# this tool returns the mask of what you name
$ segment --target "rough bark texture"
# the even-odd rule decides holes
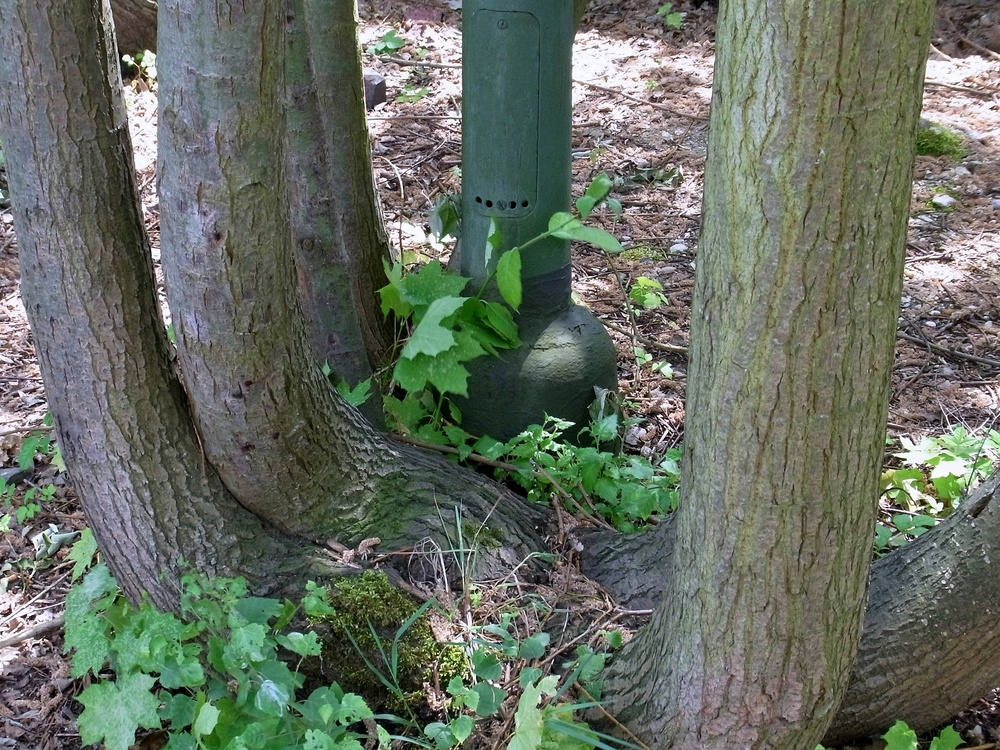
[[[449,508],[459,501],[469,524],[512,525],[494,554],[508,567],[540,545],[533,528],[540,516],[520,501],[438,457],[393,444],[336,395],[323,376],[309,345],[299,306],[288,226],[289,209],[284,187],[284,2],[270,0],[238,12],[193,0],[160,2],[162,50],[159,59],[161,241],[168,296],[174,317],[182,375],[206,456],[241,503],[265,522],[314,542],[337,536],[346,544],[377,535],[388,545],[414,542],[415,532],[440,523],[438,503]]]
[[[942,723],[1000,684],[1000,580],[992,561],[1000,558],[1000,474],[976,491],[943,523],[916,541],[875,563],[872,572],[869,603],[851,684],[825,742],[832,745],[882,732],[899,718],[921,733]]]
[[[650,625],[615,664],[606,682],[613,712],[656,748],[806,748],[822,739],[846,687],[861,626],[898,305],[916,125],[933,2],[918,0],[879,6],[820,1],[748,0],[724,4],[720,11],[702,232],[693,307],[683,491],[674,531],[673,559],[662,605]]]
[[[111,0],[119,57],[124,54],[132,54],[148,50],[156,53],[157,33],[157,6],[155,0]]]
[[[288,171],[292,220],[300,289],[315,351],[321,362],[327,362],[337,376],[353,385],[372,375],[370,360],[383,365],[393,340],[377,303],[376,290],[385,283],[383,260],[389,259],[389,247],[375,189],[365,111],[355,0],[288,0],[286,7],[286,64]],[[365,409],[366,418],[381,423],[381,402],[374,398]]]
[[[202,455],[170,362],[170,352],[156,298],[151,257],[141,221],[116,55],[107,28],[107,4],[4,0],[0,5],[0,122],[14,195],[23,295],[63,453],[89,522],[120,584],[134,599],[147,590],[160,606],[174,602],[174,580],[159,578],[181,558],[209,575],[245,575],[264,589],[282,584],[282,571],[301,575],[305,558],[285,536],[264,526],[233,499]]]

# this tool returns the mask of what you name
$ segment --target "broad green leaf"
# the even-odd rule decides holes
[[[403,300],[413,306],[418,317],[435,301],[447,297],[458,297],[468,284],[469,279],[447,271],[439,261],[432,261],[414,272],[408,274],[401,279],[400,286]]]
[[[398,317],[407,317],[412,311],[412,306],[402,298],[402,280],[403,268],[401,264],[393,264],[383,261],[384,272],[389,283],[378,290],[382,314],[386,316],[393,311]]]
[[[498,287],[501,295],[508,305],[516,311],[520,307],[522,300],[522,283],[521,276],[522,266],[520,252],[515,248],[503,254],[498,261],[496,278]]]
[[[88,745],[103,741],[107,750],[127,750],[134,741],[137,728],[153,729],[161,726],[157,712],[159,701],[150,691],[155,681],[153,677],[139,673],[119,675],[115,682],[102,682],[91,685],[76,698],[85,708],[78,720],[82,745]]]
[[[474,726],[474,720],[471,716],[463,715],[458,717],[450,722],[450,728],[456,742],[461,743],[465,741],[472,733]]]
[[[481,717],[487,717],[496,713],[507,696],[506,691],[487,682],[480,682],[473,686],[472,690],[478,697],[477,706],[469,706]]]
[[[581,218],[586,219],[593,210],[597,203],[597,200],[588,195],[582,195],[575,203],[577,210]]]
[[[343,725],[349,725],[361,720],[373,717],[373,713],[362,697],[354,693],[345,693],[341,700],[340,709],[336,717],[337,723]]]
[[[572,230],[574,228],[583,226],[582,222],[572,214],[567,212],[556,212],[550,218],[548,224],[548,231],[555,236],[567,239],[572,239],[564,234]]]
[[[932,739],[929,750],[956,750],[963,742],[961,735],[951,726],[944,728],[936,738]]]
[[[436,300],[431,304],[422,319],[413,331],[401,354],[403,358],[412,359],[419,354],[425,354],[432,357],[453,347],[456,342],[454,331],[441,325],[443,321],[471,300],[463,297],[445,297]]]
[[[90,671],[96,674],[103,667],[109,651],[108,623],[95,613],[95,602],[111,595],[117,590],[117,585],[106,565],[100,564],[87,573],[79,584],[72,587],[66,596],[65,623],[65,651],[73,650],[71,676],[80,677]]]
[[[322,652],[322,647],[315,631],[310,631],[306,633],[296,632],[289,633],[286,635],[278,635],[276,639],[278,643],[297,655],[304,656],[318,655]]]
[[[508,750],[539,750],[542,742],[544,727],[544,716],[538,705],[543,694],[551,695],[555,693],[559,677],[555,675],[549,675],[538,682],[526,685],[519,700],[515,715],[515,732],[508,745]]]
[[[897,721],[882,737],[887,742],[886,750],[918,750],[917,737],[914,731],[909,728],[905,722]]]
[[[211,703],[206,703],[202,705],[192,726],[192,733],[196,736],[210,735],[214,730],[216,726],[221,712]]]
[[[476,676],[482,680],[496,680],[501,676],[503,669],[502,664],[494,653],[485,649],[479,649],[473,652],[471,659],[473,671]]]
[[[73,545],[68,555],[69,559],[74,561],[74,566],[71,573],[71,581],[76,581],[86,570],[89,567],[95,556],[97,551],[97,544],[92,532],[89,527],[85,527],[81,532],[79,539]]]
[[[540,632],[532,635],[525,639],[520,645],[518,654],[519,658],[527,660],[541,658],[544,654],[550,638],[549,634],[544,632]]]

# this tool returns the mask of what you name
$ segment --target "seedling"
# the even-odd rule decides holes
[[[680,30],[683,24],[685,13],[674,11],[672,3],[664,3],[657,9],[656,14],[667,28],[671,30]]]

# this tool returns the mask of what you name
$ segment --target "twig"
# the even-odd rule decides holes
[[[993,359],[965,353],[957,350],[947,348],[931,342],[924,338],[915,336],[899,331],[897,337],[910,342],[924,346],[928,349],[942,355],[973,362],[991,367],[1000,369],[1000,360]]]
[[[929,86],[936,87],[973,94],[979,96],[991,97],[993,92],[998,90],[991,87],[975,88],[930,80],[925,80],[924,85]]]
[[[401,66],[406,66],[448,69],[462,69],[461,63],[440,63],[428,61],[414,60],[388,56],[379,57],[379,59],[386,62],[394,63]]]
[[[689,347],[662,343],[640,335],[635,335],[635,340],[644,346],[672,353],[687,355]],[[624,335],[628,336],[632,336],[632,332],[605,319],[602,319],[602,323],[608,328]]]
[[[54,430],[54,426],[44,425],[37,426],[27,426],[15,428],[11,428],[6,430],[0,431],[0,437],[17,434],[20,434],[34,432],[45,432]]]
[[[591,88],[613,94],[634,102],[661,110],[677,116],[703,121],[708,118],[705,116],[685,113],[667,106],[646,100],[632,95],[616,89],[591,82],[577,79],[573,79],[573,82]]]
[[[964,36],[960,36],[960,40],[982,53],[995,59],[1000,60],[1000,55],[992,50],[982,46],[968,38]]]
[[[397,114],[399,115],[376,116],[370,116],[366,119],[370,121],[414,120],[452,120],[461,119],[461,114],[451,115],[427,115],[405,114]]]
[[[26,640],[44,635],[60,628],[64,625],[65,619],[65,615],[61,614],[50,620],[30,628],[29,629],[0,640],[0,648],[16,645]]]

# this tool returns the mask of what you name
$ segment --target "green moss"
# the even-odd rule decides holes
[[[329,602],[337,614],[324,619],[330,627],[330,635],[324,639],[323,654],[331,675],[343,689],[360,694],[374,710],[388,710],[399,713],[410,713],[418,709],[425,697],[424,683],[446,685],[453,676],[467,674],[467,662],[460,648],[439,643],[431,630],[426,613],[421,616],[402,634],[399,630],[417,609],[417,605],[401,591],[392,585],[382,572],[367,571],[359,577],[339,580],[331,591]],[[383,678],[389,680],[405,695],[402,703],[383,682]],[[391,665],[393,641],[397,641],[395,671]]]
[[[618,257],[630,262],[639,262],[645,260],[666,260],[666,254],[663,249],[647,243],[639,243],[621,252]]]
[[[462,530],[466,544],[483,549],[496,549],[502,546],[503,540],[502,534],[497,530],[484,525],[479,525],[464,521]]]
[[[927,121],[922,121],[918,129],[916,138],[917,154],[928,156],[947,156],[955,160],[961,160],[966,154],[962,136],[935,123]]]

